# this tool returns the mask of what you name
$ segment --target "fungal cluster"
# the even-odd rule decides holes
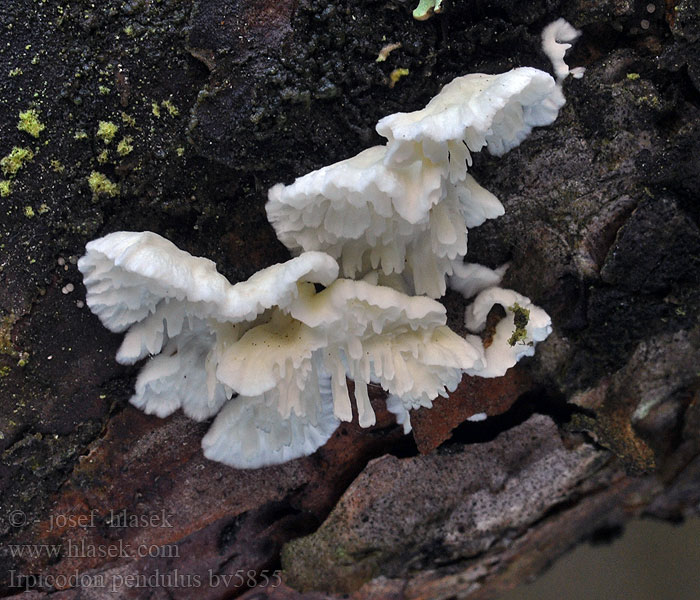
[[[341,422],[352,420],[354,410],[346,379],[354,380],[354,405],[362,428],[376,423],[366,386],[375,382],[388,392],[387,406],[408,433],[412,408],[431,407],[433,400],[454,390],[464,374],[499,377],[552,331],[549,315],[516,292],[498,287],[506,267],[494,270],[465,262],[468,229],[503,214],[503,205],[468,173],[472,153],[486,149],[499,156],[521,143],[534,127],[553,123],[564,101],[559,80],[527,66],[498,75],[471,74],[453,80],[422,110],[381,118],[376,129],[388,142],[306,175],[289,185],[279,184],[270,189],[266,212],[278,236],[296,257],[258,272],[245,282],[231,284],[210,260],[190,255],[153,232],[116,232],[89,243],[78,265],[84,277],[87,304],[109,330],[126,333],[116,359],[128,365],[151,355],[139,374],[131,402],[146,412],[164,417],[181,408],[193,420],[216,419],[201,443],[206,457],[240,468],[254,468],[283,462],[311,453],[326,442]],[[465,324],[474,333],[462,338],[446,327],[446,309],[436,299],[443,295],[448,283],[467,297],[476,296],[466,312]],[[491,308],[499,303],[507,314],[498,324],[487,346],[479,336]]]

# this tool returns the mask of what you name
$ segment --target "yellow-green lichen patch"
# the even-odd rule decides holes
[[[133,138],[130,136],[126,136],[120,140],[117,146],[117,153],[121,156],[125,156],[133,151]]]
[[[641,76],[637,73],[631,72],[633,73],[628,73],[626,77],[627,77],[628,80],[633,80],[631,81],[638,80],[640,77]]]
[[[155,102],[152,102],[152,113],[156,118],[160,118],[161,114],[160,106]]]
[[[34,109],[29,109],[25,111],[20,111],[19,116],[19,121],[17,125],[18,129],[25,132],[34,137],[38,138],[41,132],[45,129],[45,125],[39,120],[39,112]]]
[[[93,170],[88,177],[88,184],[94,196],[105,195],[111,197],[116,196],[119,192],[118,184],[113,182],[103,174]]]
[[[99,93],[102,95],[107,95],[109,94],[111,90],[108,86],[102,85],[101,84],[98,88]]]
[[[13,314],[9,314],[0,320],[0,354],[15,357],[19,356],[19,353],[12,342],[11,336],[13,327],[18,320],[17,316]]]
[[[50,162],[52,168],[54,172],[61,174],[65,172],[65,166],[58,160],[55,159]]]
[[[5,177],[14,176],[23,167],[25,163],[31,160],[34,156],[33,152],[29,149],[15,146],[10,153],[1,159],[0,160],[0,166]]]
[[[102,140],[104,144],[110,144],[114,138],[117,132],[119,127],[114,123],[110,121],[99,121],[96,136],[97,137]]]
[[[35,212],[32,206],[25,206],[24,211],[24,215],[28,218],[32,218],[35,216]]]
[[[122,120],[124,124],[131,127],[135,127],[136,126],[136,122],[135,118],[131,116],[124,112],[122,112],[121,115]]]
[[[21,67],[16,67],[9,71],[8,75],[11,77],[16,77],[23,74],[23,71]]]
[[[527,330],[526,328],[529,321],[530,311],[522,307],[517,302],[513,306],[509,307],[509,310],[514,313],[514,319],[515,329],[508,341],[509,346],[513,346],[519,342],[523,342],[527,337]]]
[[[86,132],[82,130],[79,130],[75,132],[74,137],[75,140],[83,140],[88,138],[88,136]]]
[[[398,81],[403,77],[409,75],[409,69],[405,68],[397,68],[392,71],[389,76],[390,82],[390,87],[393,88]]]
[[[49,211],[50,210],[48,206],[44,203],[41,203],[37,211],[40,215],[45,213]]]
[[[97,160],[99,164],[104,164],[108,161],[109,153],[106,149],[104,150],[98,154],[97,159]]]
[[[168,114],[172,117],[179,116],[179,111],[170,99],[161,102],[161,106],[168,111]]]
[[[181,146],[176,148],[176,154],[179,156],[177,157],[181,157],[184,155],[185,149],[185,148]]]
[[[7,180],[3,180],[1,181],[0,182],[0,197],[6,197],[10,195],[12,190],[11,189],[11,182]]]

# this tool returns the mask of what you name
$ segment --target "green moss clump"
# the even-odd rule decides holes
[[[24,211],[25,216],[28,218],[32,218],[35,216],[35,212],[32,206],[25,206]]]
[[[136,127],[136,122],[135,118],[131,116],[124,112],[122,112],[121,115],[123,121],[125,125],[132,127]]]
[[[527,338],[527,330],[526,328],[529,321],[530,311],[522,307],[517,302],[513,306],[509,307],[509,310],[514,313],[514,319],[515,329],[508,341],[509,346],[513,346],[519,342],[524,342]]]
[[[110,180],[103,174],[93,170],[88,177],[88,184],[94,196],[105,195],[111,197],[118,195],[119,191],[119,186]]]
[[[33,159],[34,155],[30,149],[15,146],[10,153],[1,159],[0,160],[0,166],[2,169],[4,176],[14,176],[23,167],[25,163]]]
[[[169,115],[173,117],[179,116],[179,111],[170,99],[161,102],[161,106],[167,110]]]
[[[24,131],[37,139],[41,132],[45,129],[45,125],[40,122],[39,117],[39,112],[34,109],[29,109],[25,111],[20,111],[19,116],[19,121],[17,127],[19,130]]]
[[[152,113],[156,118],[160,118],[161,114],[160,106],[155,102],[152,102]]]
[[[627,77],[628,80],[633,80],[631,81],[638,80],[640,77],[641,76],[637,73],[631,72],[633,73],[628,73],[626,77]]]
[[[98,124],[98,129],[96,135],[99,138],[106,144],[110,144],[117,132],[119,128],[116,124],[110,121],[100,121]]]
[[[117,146],[117,153],[121,156],[125,156],[133,151],[133,138],[130,136],[126,136],[120,140]]]
[[[0,181],[0,197],[6,197],[10,195],[11,193],[11,182],[7,180],[4,180]]]
[[[97,160],[99,164],[103,164],[107,162],[108,158],[109,152],[108,150],[104,150],[97,156]]]

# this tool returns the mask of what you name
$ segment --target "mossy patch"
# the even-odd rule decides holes
[[[7,180],[3,180],[1,181],[0,182],[0,197],[6,197],[10,195],[12,190],[11,189],[11,182]]]
[[[167,110],[168,114],[172,117],[179,116],[179,111],[170,99],[161,102],[161,106]]]
[[[119,128],[116,124],[110,121],[99,121],[96,136],[97,137],[102,140],[104,144],[110,144],[114,138]]]
[[[29,161],[33,159],[34,153],[29,149],[15,146],[10,153],[1,159],[0,160],[0,166],[5,177],[9,177],[13,176]]]
[[[527,330],[526,328],[529,321],[530,311],[522,307],[517,302],[513,306],[509,307],[509,310],[514,313],[514,319],[515,329],[508,341],[509,346],[513,346],[519,342],[524,342],[527,337]]]
[[[118,196],[119,190],[119,186],[102,173],[93,170],[88,177],[88,184],[94,196],[104,195],[110,197]]]
[[[19,113],[19,121],[17,125],[18,129],[27,133],[33,137],[39,138],[41,132],[45,129],[45,125],[39,120],[39,112],[34,109],[28,109]]]
[[[126,136],[120,140],[117,146],[117,153],[121,156],[125,156],[129,154],[133,151],[133,137],[129,136]]]

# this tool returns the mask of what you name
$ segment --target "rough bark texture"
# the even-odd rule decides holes
[[[445,13],[421,23],[411,19],[412,1],[106,0],[102,2],[3,0],[0,10],[1,156],[9,156],[0,186],[0,449],[0,587],[6,596],[34,587],[31,597],[104,598],[114,588],[127,598],[331,598],[490,598],[535,575],[579,541],[640,514],[675,520],[697,514],[700,503],[700,227],[700,14],[694,1],[453,0]],[[237,471],[204,459],[198,443],[206,428],[178,414],[163,420],[144,415],[128,404],[136,369],[118,366],[113,358],[121,336],[108,333],[86,307],[76,261],[88,240],[119,229],[156,231],[196,255],[208,256],[234,282],[288,256],[265,219],[266,189],[379,142],[372,125],[385,114],[419,108],[448,80],[467,72],[500,72],[519,65],[550,69],[538,45],[542,27],[561,15],[583,30],[569,63],[588,67],[584,79],[565,82],[566,104],[554,126],[536,130],[524,144],[500,159],[478,155],[473,172],[506,206],[506,215],[470,232],[470,260],[493,266],[512,262],[504,284],[528,296],[553,316],[554,334],[501,381],[464,380],[457,393],[415,416],[415,438],[403,436],[377,395],[378,425],[366,431],[348,423],[314,456],[257,471]],[[448,293],[451,326],[461,332],[462,298]],[[19,112],[34,108],[33,122],[18,130]],[[381,48],[401,41],[385,62],[375,62]],[[477,411],[495,415],[482,423],[464,422]],[[391,73],[400,68],[410,72],[392,83]]]

